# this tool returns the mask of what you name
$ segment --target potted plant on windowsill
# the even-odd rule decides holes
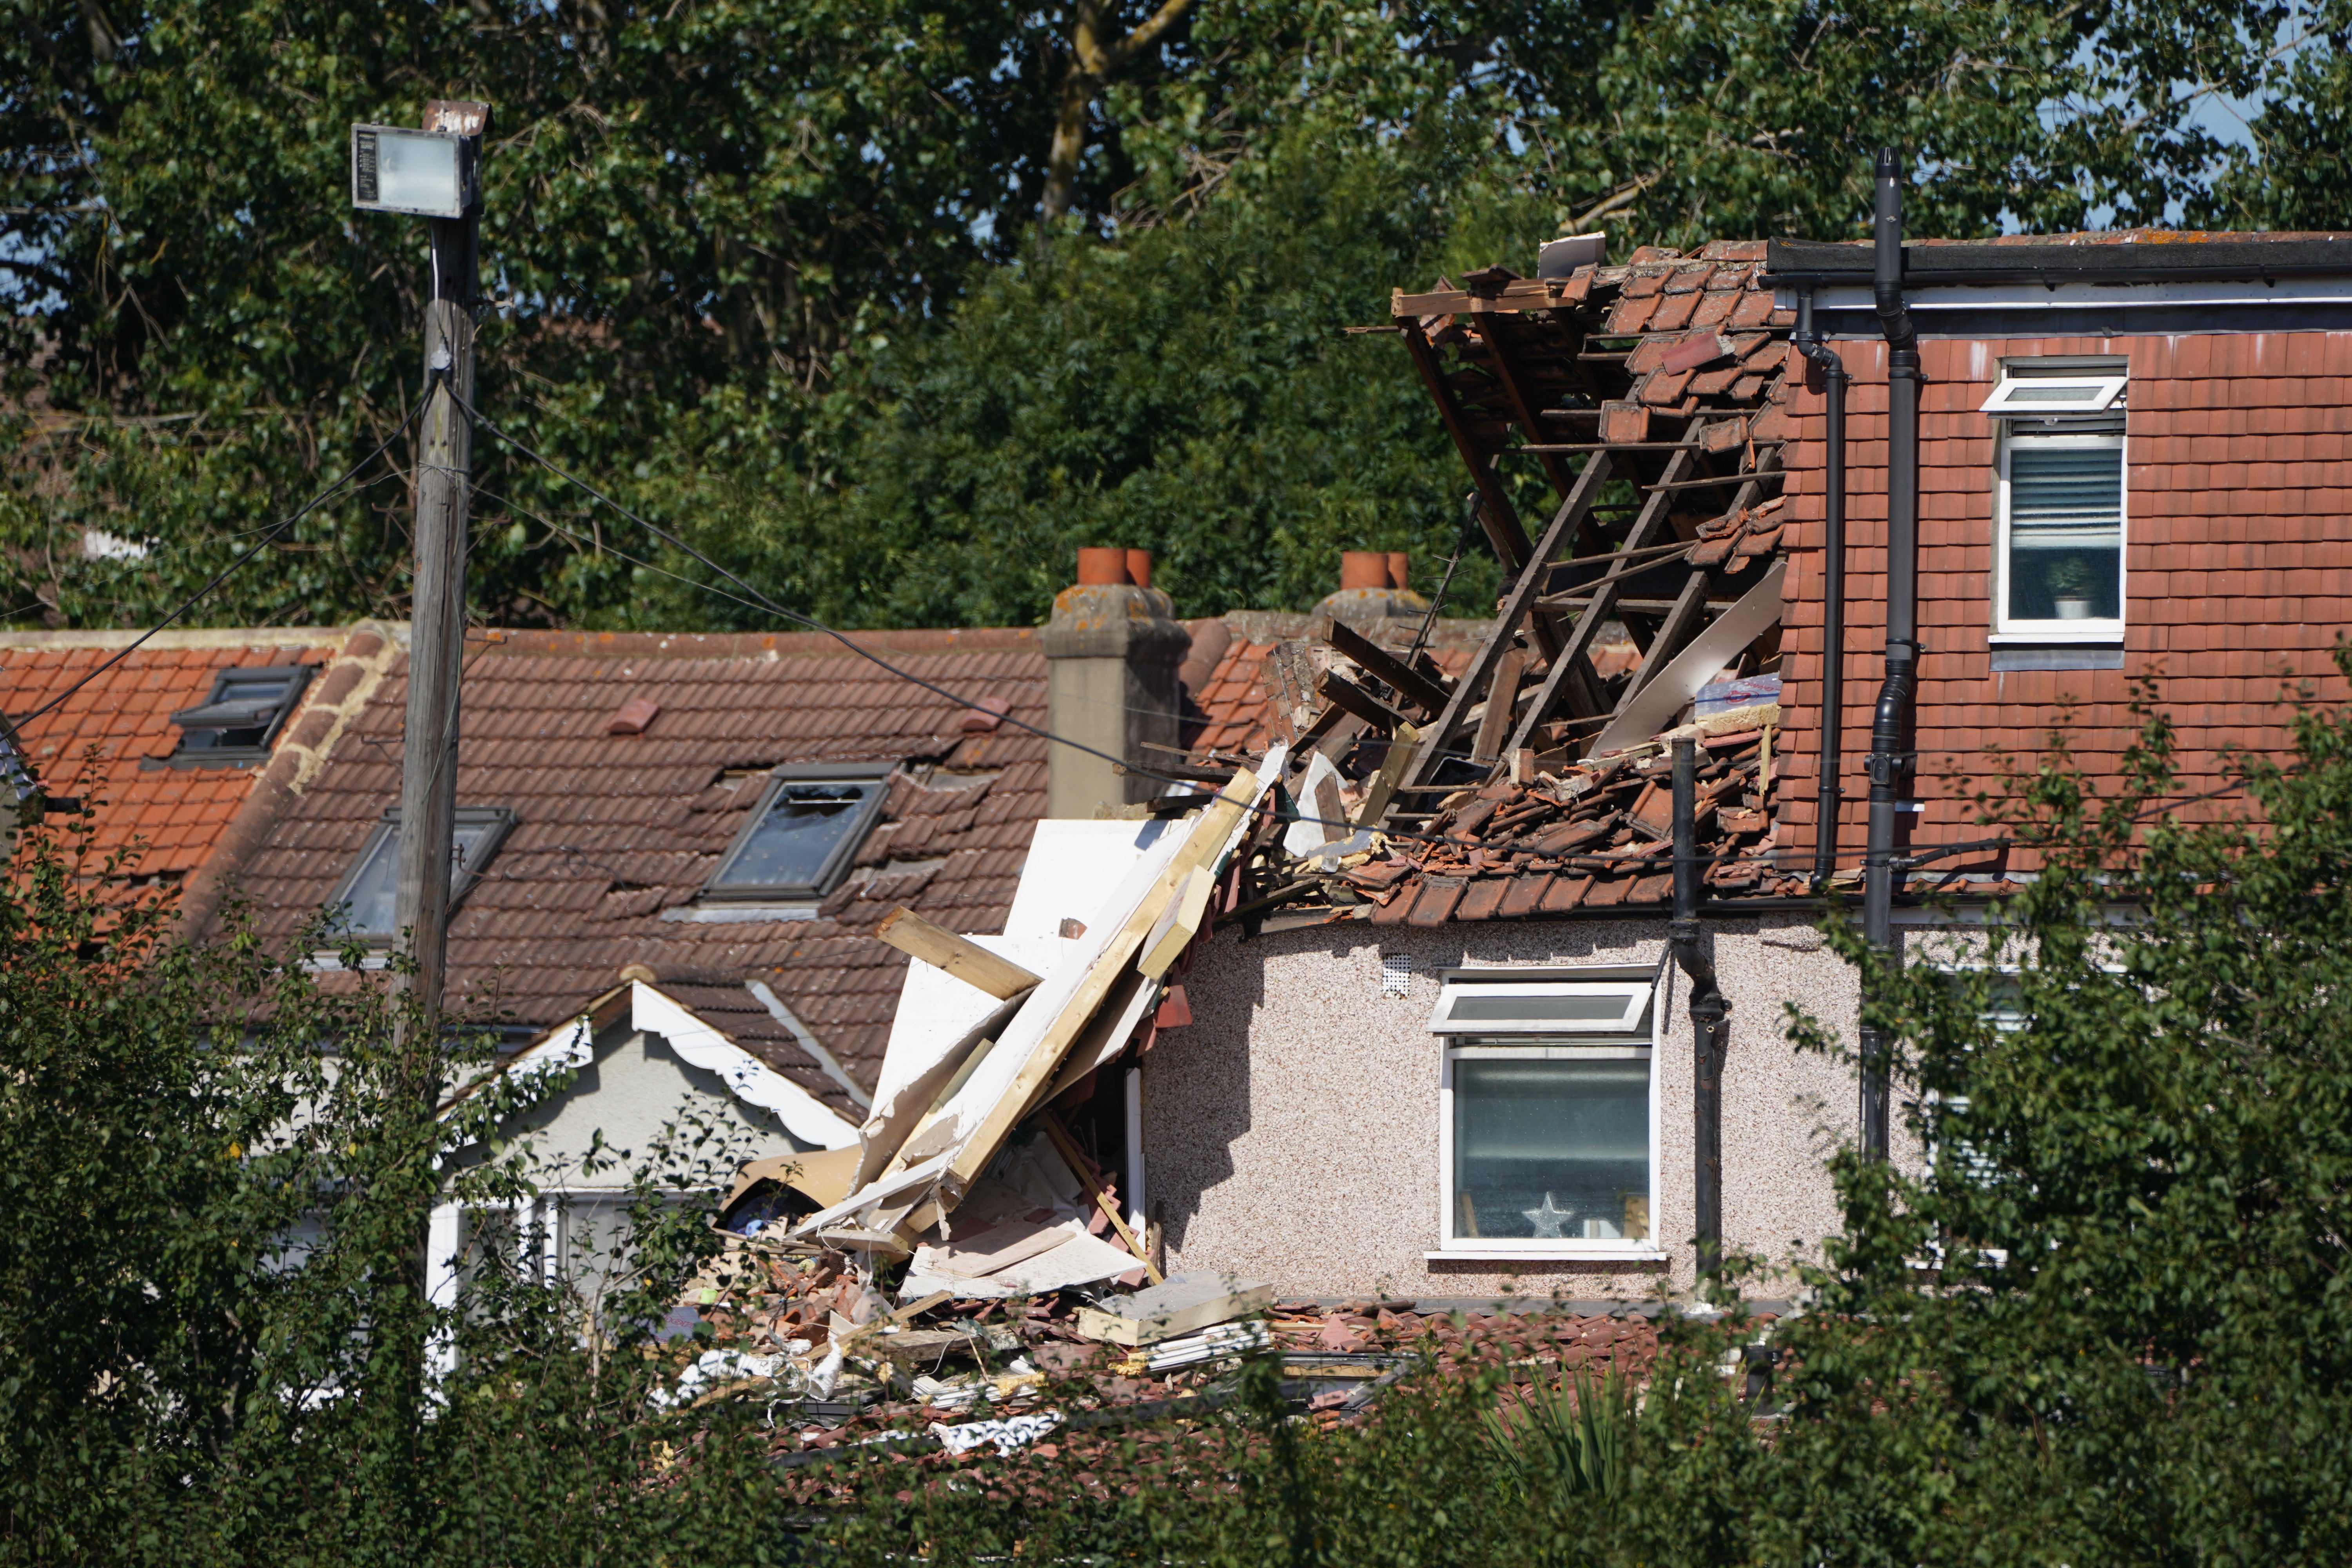
[[[2047,579],[2053,596],[2055,616],[2058,619],[2070,621],[2088,619],[2093,612],[2088,592],[2090,574],[2087,563],[2078,557],[2069,556],[2053,563]]]

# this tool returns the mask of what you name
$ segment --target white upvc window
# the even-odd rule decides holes
[[[2123,407],[2125,383],[2119,362],[2011,361],[1984,411],[1994,415],[1998,427],[1993,586],[1995,637],[2011,641],[2116,642],[2125,626],[2126,448]]]
[[[1441,1072],[1439,1247],[1427,1256],[1437,1259],[1655,1258],[1664,1256],[1654,1237],[1658,1108],[1654,1063],[1656,976],[1612,969],[1591,979],[1515,978],[1509,971],[1454,973],[1445,981],[1430,1027],[1439,1037]]]

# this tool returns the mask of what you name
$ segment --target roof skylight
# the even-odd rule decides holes
[[[329,902],[337,931],[373,940],[389,940],[398,935],[395,921],[400,812],[389,807]],[[450,904],[453,909],[472,886],[518,818],[509,807],[457,807],[454,831],[457,860],[452,868]]]
[[[792,765],[777,769],[765,787],[747,826],[738,836],[705,890],[705,898],[735,900],[820,897],[838,884],[879,812],[887,789],[890,767],[884,763]]]

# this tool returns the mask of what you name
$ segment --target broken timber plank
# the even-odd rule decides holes
[[[1193,868],[1213,868],[1245,813],[1255,806],[1262,792],[1257,775],[1246,770],[1240,772],[1191,825],[1190,834],[1143,898],[1101,947],[1076,984],[976,1125],[963,1135],[943,1174],[960,1194],[993,1158],[1034,1093],[1048,1083],[1065,1056],[1135,958],[1169,901],[1180,895]],[[1278,776],[1281,762],[1270,756],[1269,776]]]
[[[1084,1155],[1056,1113],[1049,1110],[1040,1118],[1058,1152],[1079,1180],[1087,1196],[1104,1214],[1155,1286],[1164,1284],[1165,1277],[1151,1261],[1147,1248],[1118,1212],[1097,1177],[1091,1162]]]
[[[1148,979],[1156,981],[1164,975],[1200,931],[1204,920],[1208,902],[1214,890],[1215,879],[1205,867],[1194,867],[1180,892],[1151,928],[1138,963],[1139,971]]]
[[[1385,733],[1391,732],[1405,721],[1402,715],[1336,670],[1325,672],[1317,689],[1325,700]]]
[[[1506,754],[1529,745],[1538,726],[1544,721],[1559,699],[1571,668],[1587,655],[1601,625],[1612,615],[1618,594],[1613,579],[1600,585],[1583,612],[1577,618],[1560,654],[1556,657],[1541,688],[1505,750]],[[1667,493],[1652,493],[1646,500],[1622,543],[1622,552],[1644,552],[1665,523],[1670,507]],[[1684,445],[1670,453],[1662,479],[1669,481],[1682,478],[1693,462],[1704,425],[1695,425]],[[1608,460],[1603,452],[1591,459],[1596,464]]]
[[[1435,352],[1416,317],[1400,317],[1398,321],[1406,346],[1438,406],[1443,422],[1464,459],[1482,500],[1481,522],[1498,554],[1509,570],[1518,571],[1531,550],[1528,540],[1494,471],[1490,458],[1473,436],[1462,410],[1437,363]]]
[[[1360,666],[1368,674],[1390,686],[1402,698],[1433,716],[1444,709],[1448,693],[1444,684],[1433,680],[1392,653],[1375,645],[1340,620],[1333,619],[1328,640],[1333,649]]]
[[[1502,385],[1507,400],[1528,440],[1541,439],[1536,402],[1529,393],[1510,337],[1511,330],[1499,314],[1482,308],[1483,304],[1471,308],[1477,330],[1485,340],[1492,367]],[[1557,455],[1544,454],[1538,458],[1558,494],[1565,500],[1574,489],[1574,471]]]
[[[1001,1000],[1008,1000],[1039,984],[1041,977],[959,935],[951,933],[901,906],[884,918],[875,930],[876,936],[895,948],[940,969]]]
[[[1500,607],[1494,628],[1456,685],[1436,722],[1423,731],[1423,741],[1406,773],[1407,784],[1427,784],[1449,742],[1463,725],[1467,710],[1481,697],[1549,575],[1549,564],[1563,541],[1580,522],[1609,477],[1612,462],[1606,453],[1592,456],[1570,496],[1564,501]],[[1552,657],[1559,679],[1583,658],[1584,647],[1563,647]]]
[[[1368,788],[1355,820],[1359,827],[1376,827],[1383,819],[1420,737],[1420,731],[1413,725],[1401,725],[1390,739],[1388,751]]]
[[[1527,660],[1525,653],[1516,648],[1506,653],[1498,663],[1486,701],[1486,709],[1470,755],[1473,763],[1492,763],[1498,754],[1501,742],[1511,721],[1521,678]]]

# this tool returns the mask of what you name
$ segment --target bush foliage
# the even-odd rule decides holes
[[[2099,798],[2059,747],[1988,795],[1987,814],[2041,858],[2042,871],[1985,926],[1958,926],[1895,966],[1833,922],[1832,939],[1869,981],[1867,1007],[1895,1034],[1915,1162],[1833,1163],[1843,1226],[1802,1273],[1811,1309],[1771,1328],[1772,1379],[1758,1390],[1719,1370],[1758,1331],[1737,1312],[1675,1319],[1644,1385],[1582,1383],[1496,1406],[1508,1365],[1408,1378],[1358,1424],[1297,1419],[1278,1395],[1279,1363],[1256,1360],[1198,1415],[951,1461],[864,1450],[782,1473],[755,1405],[667,1409],[652,1394],[693,1347],[659,1342],[662,1310],[714,1248],[707,1205],[667,1206],[657,1191],[709,1181],[687,1137],[642,1170],[622,1289],[594,1332],[560,1283],[478,1257],[466,1310],[422,1295],[423,1218],[448,1180],[436,1152],[478,1136],[502,1107],[488,1099],[445,1126],[425,1092],[482,1059],[467,1036],[420,1055],[391,1005],[231,939],[171,942],[168,902],[84,857],[87,818],[27,830],[0,902],[0,1179],[14,1222],[0,1243],[0,1555],[10,1561],[381,1563],[1175,1561],[1199,1564],[2336,1563],[2352,1548],[2352,1300],[2343,1212],[2352,1178],[2352,712],[2306,698],[2293,714],[2291,755],[2240,759],[2252,819],[2179,808],[2169,723],[2150,705],[2120,792]],[[455,1176],[467,1200],[492,1206],[530,1191],[526,1149]],[[1798,1048],[1843,1049],[1814,1020],[1791,1018]]]

